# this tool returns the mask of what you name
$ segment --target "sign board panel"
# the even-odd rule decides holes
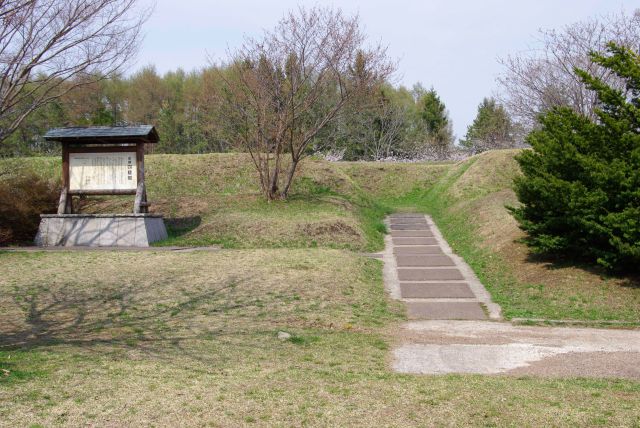
[[[110,152],[108,153],[69,153],[69,183],[71,191],[79,191],[88,190],[92,191],[133,190],[137,189],[136,156],[136,152]]]

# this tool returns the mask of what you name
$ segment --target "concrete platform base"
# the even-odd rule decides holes
[[[164,239],[168,237],[162,216],[149,214],[54,214],[50,215],[41,215],[41,221],[35,240],[36,245],[44,247],[54,246],[129,247],[148,247],[150,243]]]

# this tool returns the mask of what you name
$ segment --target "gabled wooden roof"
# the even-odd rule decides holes
[[[141,125],[137,126],[117,126],[113,127],[105,126],[79,127],[67,127],[50,129],[44,136],[45,141],[74,142],[93,144],[104,144],[133,142],[156,143],[159,141],[159,136],[153,125]]]

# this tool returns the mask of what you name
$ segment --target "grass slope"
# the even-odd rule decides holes
[[[255,171],[247,154],[211,154],[207,155],[152,155],[147,157],[146,170],[152,210],[163,213],[167,218],[171,238],[160,245],[204,245],[219,244],[227,248],[296,247],[319,247],[342,248],[361,251],[381,249],[384,229],[381,220],[388,211],[369,196],[371,181],[364,187],[350,175],[350,165],[357,170],[373,169],[371,164],[336,164],[309,159],[302,164],[290,200],[268,202],[260,195]],[[375,174],[366,174],[376,178],[385,192],[403,191],[418,186],[431,186],[446,169],[439,165],[423,164],[388,165],[375,168]],[[126,212],[131,210],[131,198],[102,198],[83,207],[86,212]]]

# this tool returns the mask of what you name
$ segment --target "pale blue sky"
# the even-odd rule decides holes
[[[257,36],[265,29],[273,27],[286,11],[300,5],[333,5],[348,13],[358,13],[367,34],[374,40],[380,40],[387,46],[390,56],[398,60],[397,82],[409,86],[419,81],[426,87],[434,86],[449,109],[457,138],[463,137],[474,117],[478,103],[496,90],[495,78],[501,71],[497,58],[534,47],[538,28],[559,28],[588,17],[624,11],[631,12],[640,6],[640,0],[443,0],[407,1],[403,0],[371,1],[259,1],[237,0],[222,1],[192,0],[157,0],[155,11],[145,27],[146,35],[134,70],[151,63],[162,73],[180,67],[188,71],[207,65],[207,55],[224,60],[227,49],[239,45],[244,35]]]

